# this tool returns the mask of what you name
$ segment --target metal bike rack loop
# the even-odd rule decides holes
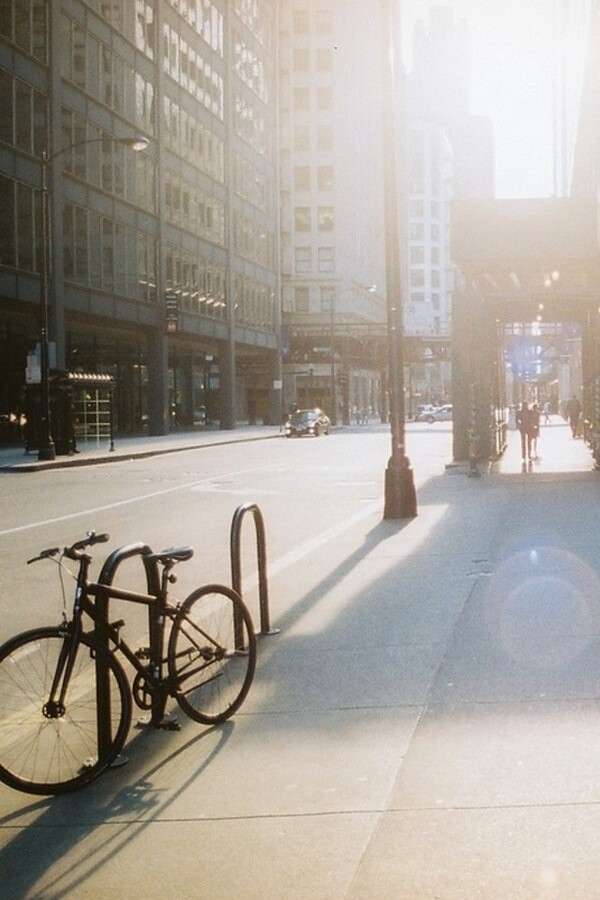
[[[254,503],[246,503],[241,505],[235,510],[231,524],[230,541],[232,588],[242,597],[241,550],[241,528],[243,519],[247,513],[252,512],[255,525],[257,548],[260,618],[260,633],[264,635],[270,635],[279,633],[280,629],[274,629],[270,627],[270,622],[266,560],[266,540],[263,516],[258,506]]]
[[[141,556],[144,564],[149,595],[158,595],[160,588],[160,579],[157,561],[145,558],[153,552],[149,546],[141,542],[137,542],[118,548],[104,562],[97,583],[107,586],[108,591],[96,594],[95,602],[100,615],[107,621],[110,596],[110,589],[118,566],[127,559],[136,556]],[[99,747],[107,749],[106,745],[110,742],[110,690],[108,672],[107,668],[101,666],[98,662],[97,669],[96,686],[98,714],[98,735]],[[100,642],[108,648],[108,639]],[[150,633],[151,642],[154,636]],[[100,634],[95,636],[100,640]],[[159,709],[156,716],[161,714]],[[152,628],[152,619],[149,624]]]

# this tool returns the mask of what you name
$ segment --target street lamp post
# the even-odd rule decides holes
[[[132,138],[95,138],[75,142],[60,149],[50,156],[44,148],[41,154],[40,166],[41,208],[41,249],[40,294],[41,319],[40,336],[40,365],[41,411],[40,418],[41,432],[38,450],[38,460],[54,460],[56,454],[51,425],[49,370],[49,308],[48,285],[50,266],[52,236],[49,221],[49,194],[47,182],[48,166],[60,155],[76,147],[91,143],[109,141],[127,146],[136,151],[144,149],[148,146],[148,139],[142,136],[137,136]]]
[[[334,337],[335,293],[332,291],[330,303],[330,365],[331,369],[330,374],[330,416],[332,425],[337,425],[336,397],[336,381],[335,360]]]
[[[387,322],[391,440],[391,453],[385,473],[384,519],[410,518],[418,515],[413,471],[405,451],[404,379],[402,337],[402,282],[399,252],[404,251],[399,224],[398,200],[396,124],[398,99],[395,89],[398,68],[396,64],[396,43],[399,37],[391,0],[382,0],[382,61],[383,162],[385,201],[386,250]],[[386,50],[389,64],[385,65]],[[402,191],[406,187],[402,178]]]

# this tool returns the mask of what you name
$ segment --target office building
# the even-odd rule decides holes
[[[281,404],[280,353],[277,116],[277,9],[269,0],[66,0],[59,2],[5,0],[0,6],[0,90],[2,109],[0,140],[0,413],[18,412],[27,363],[41,334],[40,283],[42,228],[40,159],[46,150],[51,257],[49,277],[50,363],[54,371],[111,374],[115,384],[114,424],[120,432],[158,433],[209,421],[230,429],[240,420],[278,421]],[[137,153],[119,141],[139,135],[148,139],[148,149]]]
[[[323,406],[335,421],[350,421],[351,412],[362,409],[376,415],[382,413],[383,371],[385,367],[385,254],[382,157],[382,33],[379,5],[356,0],[341,3],[330,0],[286,0],[281,4],[280,39],[281,231],[282,290],[284,323],[284,372],[286,405]]]

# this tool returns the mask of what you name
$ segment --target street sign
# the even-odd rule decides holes
[[[32,351],[27,354],[26,379],[26,384],[37,384],[41,383],[41,361],[39,352],[35,351]]]
[[[179,299],[177,294],[171,293],[167,293],[165,297],[165,310],[166,332],[169,333],[175,333],[178,329],[178,303]]]

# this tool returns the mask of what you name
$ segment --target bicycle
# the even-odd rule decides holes
[[[57,557],[63,590],[62,622],[57,626],[32,629],[10,639],[0,649],[0,780],[12,787],[31,794],[61,794],[90,783],[112,764],[117,764],[131,724],[132,698],[141,709],[151,711],[150,723],[158,728],[179,728],[164,712],[170,696],[191,719],[204,724],[221,723],[237,711],[248,693],[256,667],[256,641],[251,616],[238,593],[225,585],[207,584],[192,592],[181,604],[169,602],[168,585],[177,580],[172,570],[176,564],[191,559],[193,548],[181,547],[154,553],[144,544],[129,545],[114,552],[106,561],[97,583],[87,580],[92,558],[85,548],[110,540],[108,535],[91,533],[68,547],[44,549],[27,564]],[[148,606],[149,645],[133,651],[119,633],[125,621],[108,621],[108,600],[115,598]],[[134,555],[142,556],[148,583],[148,594],[115,587],[111,581],[120,562]],[[78,562],[74,600],[69,618],[64,584],[65,558]],[[131,689],[127,674],[116,654],[118,650],[136,671]],[[168,621],[171,626],[167,644],[164,634]]]

